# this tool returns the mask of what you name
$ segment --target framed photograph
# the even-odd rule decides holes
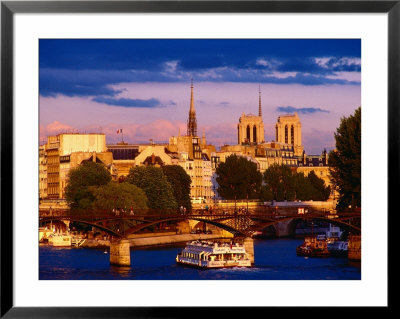
[[[212,310],[214,314],[224,315],[226,311],[249,312],[248,307],[287,307],[301,311],[314,307],[389,307],[389,209],[393,209],[394,183],[398,184],[400,4],[394,1],[1,1],[1,317],[95,317],[188,317],[188,312]]]

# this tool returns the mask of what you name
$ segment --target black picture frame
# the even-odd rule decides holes
[[[14,307],[13,298],[13,241],[13,168],[13,98],[13,18],[15,13],[124,13],[129,12],[190,13],[239,12],[254,13],[258,12],[273,13],[388,13],[388,155],[388,211],[394,210],[395,187],[399,181],[399,139],[400,73],[400,1],[280,1],[275,1],[1,1],[1,220],[1,244],[1,317],[12,318],[130,318],[171,318],[188,317],[188,313],[180,307],[157,307],[153,308],[137,307],[116,308],[112,307],[66,307],[62,308],[52,307]],[[234,316],[248,314],[249,310],[246,307],[234,310]],[[292,307],[293,312],[299,315],[308,313],[309,309]],[[213,315],[225,315],[227,309],[220,308],[212,309]],[[390,299],[385,309],[390,309]],[[189,313],[196,313],[196,310],[191,309]],[[388,251],[388,266],[390,260]]]

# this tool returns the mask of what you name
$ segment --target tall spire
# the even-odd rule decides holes
[[[259,117],[262,117],[262,113],[261,98],[261,88],[259,84]]]
[[[194,106],[194,102],[193,87],[194,89],[193,82],[193,78],[191,81],[191,90],[190,105],[189,116],[187,124],[187,135],[190,136],[197,136],[197,125],[196,114]]]
[[[189,113],[195,113],[194,102],[193,87],[194,89],[193,83],[193,79],[191,79],[191,90],[190,105],[190,109]]]

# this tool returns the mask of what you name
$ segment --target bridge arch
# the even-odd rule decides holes
[[[348,222],[342,220],[329,218],[325,217],[311,216],[290,216],[275,220],[265,220],[265,222],[259,224],[259,227],[263,229],[270,226],[274,226],[278,234],[279,232],[279,224],[285,224],[286,229],[288,235],[293,234],[298,223],[302,220],[311,220],[327,222],[331,224],[339,227],[346,230],[350,233],[359,234],[361,233],[361,229],[358,227]]]
[[[223,223],[219,221],[221,220],[232,219],[232,217],[228,218],[223,218],[218,220],[195,216],[185,215],[180,217],[174,217],[166,218],[155,221],[149,222],[136,227],[133,227],[125,231],[126,235],[132,234],[151,226],[166,222],[173,221],[194,220],[215,226],[231,233],[235,236],[246,236],[246,234],[240,230],[233,227]]]
[[[83,224],[94,227],[107,233],[113,236],[119,237],[121,238],[124,236],[98,223],[93,222],[80,219],[76,219],[69,217],[68,218],[62,217],[55,217],[53,218],[41,220],[41,222],[69,220],[69,221]]]

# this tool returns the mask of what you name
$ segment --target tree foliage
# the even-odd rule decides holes
[[[298,173],[291,170],[290,166],[274,164],[265,171],[263,176],[264,180],[264,184],[259,197],[263,200],[276,200],[280,201],[285,200],[291,201],[296,200],[313,200],[324,201],[328,199],[330,194],[330,187],[325,185],[324,181],[316,176],[313,170],[306,176],[301,172]]]
[[[264,173],[264,181],[265,183],[272,193],[273,199],[278,200],[293,200],[294,188],[294,183],[293,174],[289,166],[283,165],[274,164],[267,169]]]
[[[177,203],[173,194],[173,189],[167,178],[164,174],[162,168],[151,166],[147,167],[143,166],[132,167],[125,181],[132,184],[142,189],[146,194],[148,201],[148,207],[152,209],[173,209],[177,208]]]
[[[262,175],[257,169],[257,165],[244,157],[239,157],[234,154],[226,158],[225,162],[220,163],[216,170],[218,187],[218,192],[224,199],[237,199],[254,198],[258,196],[262,180]]]
[[[111,182],[106,185],[91,188],[94,198],[93,206],[95,209],[111,211],[111,210],[115,209],[120,211],[123,210],[127,211],[139,209],[147,209],[147,198],[145,192],[141,189],[134,185],[127,183],[119,183]]]
[[[68,183],[65,190],[65,197],[72,211],[78,209],[87,209],[92,208],[92,204],[95,198],[91,189],[89,188],[92,186],[100,186],[108,184],[111,180],[111,175],[104,165],[98,163],[87,161],[89,162],[84,162],[77,167],[70,170],[68,178]]]
[[[328,199],[331,191],[330,186],[325,186],[325,182],[316,175],[314,171],[312,171],[308,174],[307,179],[309,180],[310,184],[312,187],[313,194],[312,199],[315,200],[320,201],[324,201]]]
[[[342,117],[340,124],[335,133],[336,149],[329,153],[329,163],[331,180],[339,194],[338,207],[346,207],[350,205],[353,207],[361,207],[361,107],[357,108],[354,113],[348,117]]]
[[[161,167],[168,181],[171,185],[173,189],[173,194],[178,206],[180,207],[182,206],[190,210],[192,206],[191,205],[190,191],[191,187],[191,179],[190,177],[181,166],[177,165],[168,165]]]

